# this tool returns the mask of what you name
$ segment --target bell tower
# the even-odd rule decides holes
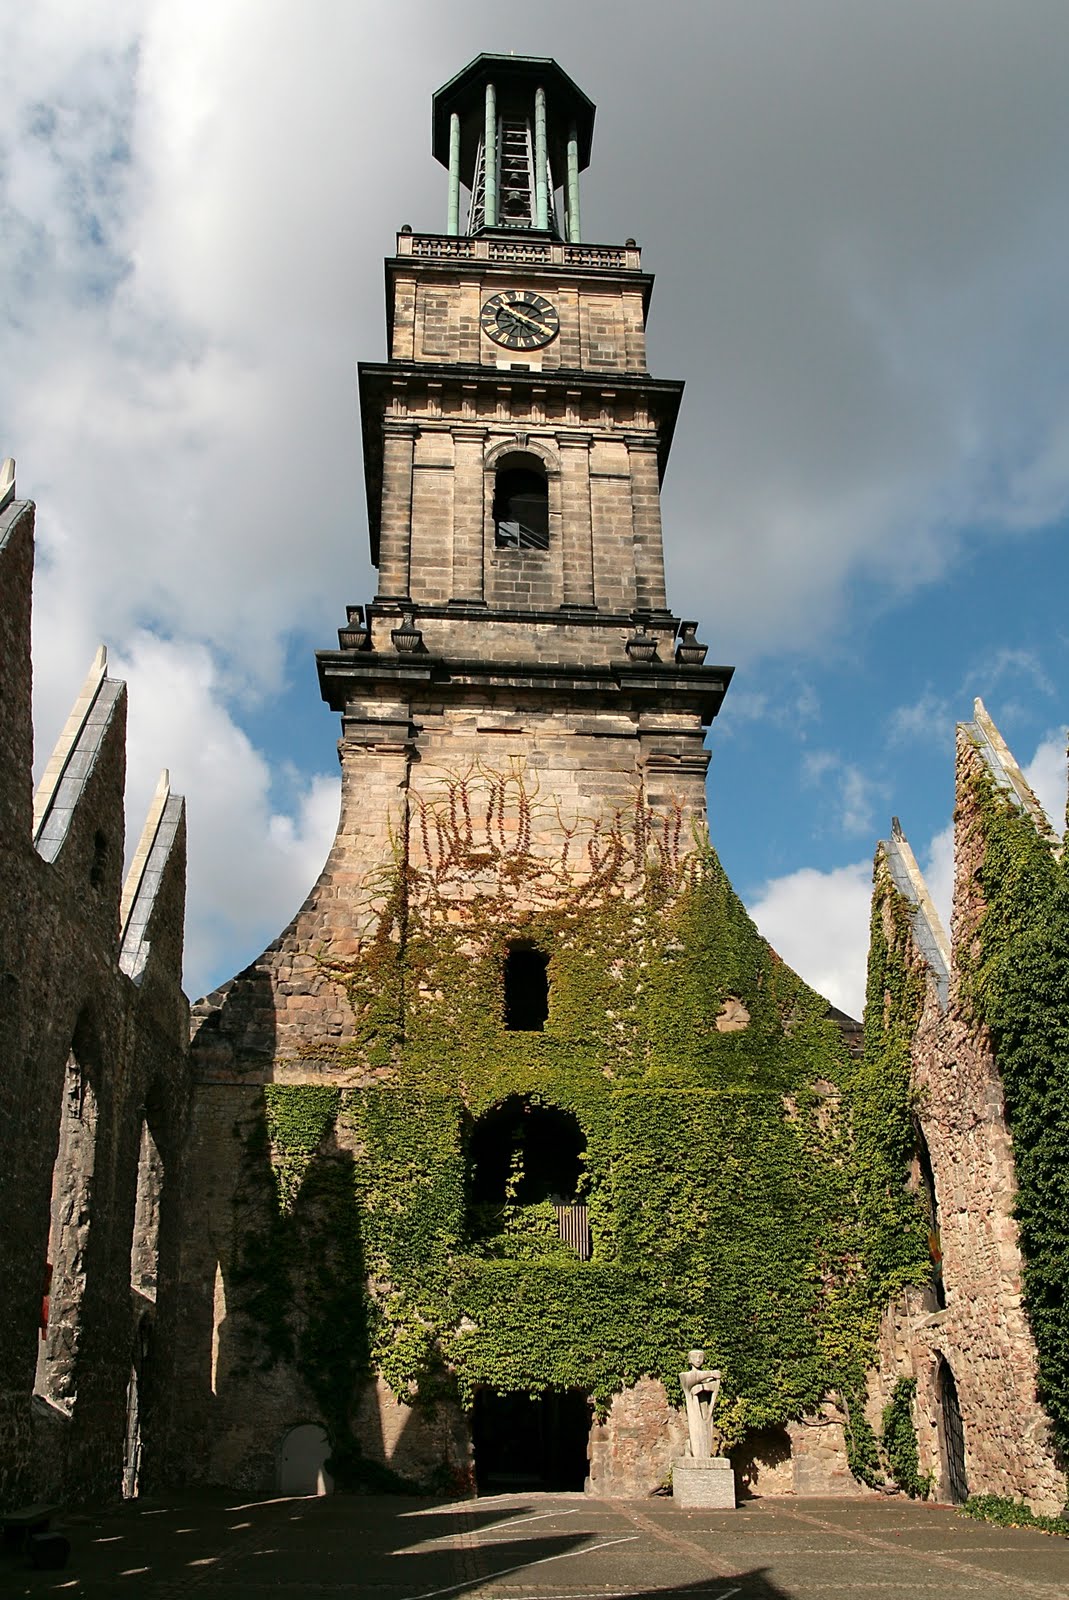
[[[322,695],[343,717],[342,763],[347,773],[390,750],[431,766],[531,764],[554,803],[591,815],[619,805],[638,788],[654,808],[671,802],[696,823],[704,822],[705,730],[719,709],[731,669],[705,665],[706,648],[667,606],[659,497],[683,385],[648,372],[644,331],[653,284],[634,241],[602,246],[581,239],[579,175],[589,164],[595,107],[551,59],[483,54],[438,91],[433,100],[433,152],[449,173],[445,233],[400,232],[386,267],[388,361],[358,367],[369,526],[379,590],[371,604],[351,607],[336,650],[318,655]]]
[[[575,243],[580,241],[579,172],[589,164],[595,107],[556,63],[548,59],[481,55],[433,96],[433,154],[449,171],[448,234],[460,235],[462,185],[470,192],[466,232],[469,236],[488,228],[522,228]],[[563,189],[563,207],[557,201],[557,188]]]

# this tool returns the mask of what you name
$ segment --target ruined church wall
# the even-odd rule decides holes
[[[320,878],[292,923],[250,968],[194,1008],[193,1064],[196,1080],[181,1210],[201,1220],[181,1241],[182,1318],[175,1373],[185,1401],[168,1442],[168,1455],[181,1479],[272,1488],[279,1444],[290,1427],[319,1420],[315,1403],[292,1361],[263,1365],[258,1330],[244,1308],[240,1265],[243,1239],[251,1229],[268,1227],[273,1199],[269,1186],[249,1184],[246,1149],[251,1130],[263,1113],[261,1083],[367,1084],[379,1074],[354,1067],[343,1049],[353,1034],[352,1010],[332,965],[352,960],[382,907],[389,878],[406,858],[417,872],[435,872],[440,844],[434,818],[472,812],[475,845],[515,848],[527,796],[532,836],[549,863],[559,861],[565,829],[574,829],[573,858],[581,874],[592,824],[610,823],[619,811],[631,826],[650,744],[657,747],[668,770],[646,772],[648,799],[683,853],[693,849],[704,820],[704,756],[698,772],[682,770],[679,753],[702,738],[699,722],[682,735],[638,715],[563,716],[554,705],[533,704],[527,709],[390,706],[377,701],[373,707],[350,707],[342,743],[342,800],[337,834]],[[408,1408],[378,1382],[361,1401],[359,1423],[366,1455],[416,1479],[449,1458],[461,1479],[470,1469],[466,1424],[448,1408]],[[488,782],[509,780],[500,810],[487,825]]]
[[[1012,1138],[1007,1123],[1003,1090],[989,1031],[975,1019],[963,991],[963,975],[985,907],[980,872],[985,856],[985,829],[973,782],[985,773],[979,753],[964,729],[958,739],[955,826],[955,876],[949,992],[945,1003],[917,945],[911,951],[917,970],[928,973],[924,1000],[912,1043],[912,1091],[917,1121],[927,1146],[934,1183],[946,1305],[940,1309],[933,1289],[908,1291],[887,1311],[882,1332],[878,1407],[889,1400],[896,1378],[913,1375],[917,1381],[915,1412],[921,1472],[932,1473],[936,1498],[953,1499],[943,1405],[943,1372],[950,1368],[960,1405],[968,1492],[1026,1499],[1039,1513],[1059,1514],[1065,1502],[1065,1477],[1055,1458],[1049,1422],[1037,1398],[1037,1352],[1023,1304],[1023,1265],[1014,1208],[1016,1188]]]
[[[119,910],[124,839],[125,691],[118,692],[100,745],[83,778],[66,837],[54,862],[43,861],[31,841],[29,582],[33,559],[33,506],[19,501],[0,514],[0,635],[5,687],[0,725],[0,969],[3,1069],[0,1079],[0,1279],[4,1284],[4,1337],[0,1344],[0,1496],[5,1504],[38,1497],[79,1499],[118,1493],[121,1481],[134,1330],[130,1265],[140,1132],[139,1109],[161,1085],[177,1130],[186,1100],[185,1004],[179,986],[184,888],[183,841],[178,841],[150,931],[178,957],[151,963],[143,992],[119,969]],[[33,1398],[40,1343],[39,1325],[52,1226],[53,1169],[72,1080],[80,1093],[78,1159],[58,1174],[57,1203],[78,1241],[69,1282],[52,1284],[49,1403]],[[66,1068],[73,1049],[81,1072],[71,1080]]]

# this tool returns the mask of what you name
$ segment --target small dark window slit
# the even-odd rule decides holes
[[[542,1031],[548,1015],[548,958],[544,953],[529,945],[516,944],[510,947],[506,955],[504,969],[505,1009],[505,1027],[511,1031]]]

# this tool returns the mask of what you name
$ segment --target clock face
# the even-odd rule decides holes
[[[530,291],[517,290],[501,292],[484,302],[481,313],[481,326],[486,335],[496,343],[510,350],[528,350],[549,344],[559,331],[559,316],[550,301]]]

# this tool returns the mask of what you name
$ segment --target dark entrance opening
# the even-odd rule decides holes
[[[569,1113],[514,1094],[482,1116],[474,1126],[469,1144],[470,1200],[476,1206],[535,1205],[547,1200],[567,1205],[575,1200],[586,1142],[576,1117]]]
[[[588,1472],[588,1444],[591,1422],[591,1406],[588,1397],[580,1390],[551,1391],[537,1397],[521,1392],[499,1394],[483,1389],[476,1394],[472,1423],[477,1491],[481,1493],[540,1490],[569,1491],[583,1490]]]
[[[941,1401],[942,1423],[942,1440],[946,1474],[946,1486],[953,1504],[963,1504],[968,1498],[963,1425],[958,1395],[953,1374],[947,1362],[941,1358],[939,1363],[938,1378]]]
[[[509,1031],[542,1031],[548,1015],[548,957],[528,943],[513,943],[508,949],[504,962],[505,1026]]]

